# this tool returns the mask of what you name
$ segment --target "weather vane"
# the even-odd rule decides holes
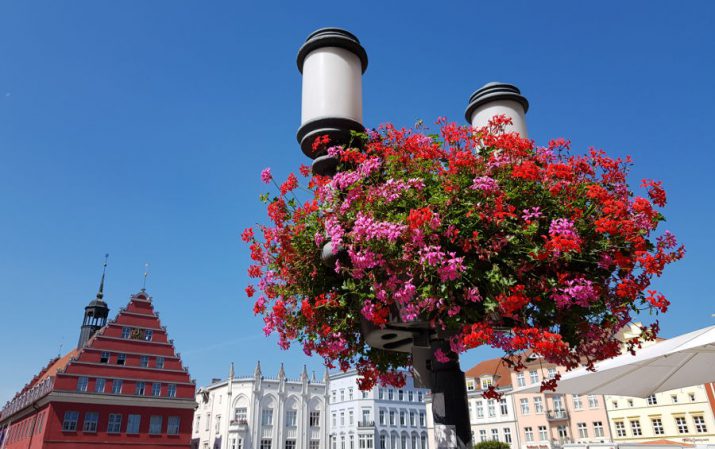
[[[146,285],[147,279],[149,272],[149,262],[145,263],[144,279],[143,284],[142,291],[145,291],[146,289]]]

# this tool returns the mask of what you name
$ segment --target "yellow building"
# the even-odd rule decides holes
[[[657,393],[645,399],[632,397],[606,395],[605,399],[611,435],[614,442],[640,442],[660,440],[668,440],[699,444],[715,443],[715,415],[704,384],[680,389]],[[632,325],[622,330],[624,340],[639,336],[638,326]]]

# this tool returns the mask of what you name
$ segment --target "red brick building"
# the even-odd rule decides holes
[[[121,309],[115,319],[107,322],[109,309],[103,298],[103,278],[97,298],[86,307],[77,348],[53,360],[34,377],[0,412],[0,449],[104,448],[189,448],[193,413],[195,406],[195,386],[153,308],[151,297],[143,290],[131,297],[127,306]]]

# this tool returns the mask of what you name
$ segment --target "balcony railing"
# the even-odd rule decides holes
[[[4,420],[4,419],[50,393],[53,389],[55,377],[51,376],[46,378],[21,395],[8,402],[3,408],[0,414],[0,420]]]
[[[229,426],[229,430],[232,431],[246,431],[248,428],[248,421],[245,419],[234,419],[230,421]]]
[[[374,421],[373,421],[361,420],[363,421],[358,421],[357,426],[358,424],[358,428],[371,428],[375,426],[375,425]]]
[[[569,416],[567,411],[562,409],[558,409],[560,410],[548,410],[546,416],[548,421],[553,421],[568,420]]]

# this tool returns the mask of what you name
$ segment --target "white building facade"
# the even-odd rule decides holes
[[[412,377],[408,372],[405,386],[400,388],[376,386],[370,391],[360,391],[357,386],[358,374],[354,371],[330,375],[328,408],[329,416],[330,449],[427,449],[427,429],[425,401],[427,390],[415,387]]]
[[[326,409],[328,398],[328,383],[327,372],[322,381],[317,381],[314,376],[310,380],[305,368],[298,379],[287,379],[282,365],[277,377],[273,378],[264,377],[259,362],[252,377],[235,377],[232,365],[228,379],[216,381],[209,386],[199,389],[197,393],[198,408],[195,412],[192,435],[192,449],[327,449],[328,427]]]

